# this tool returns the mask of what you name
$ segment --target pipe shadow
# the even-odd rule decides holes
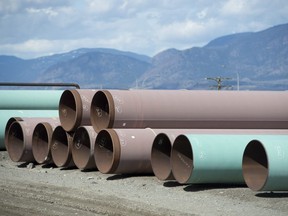
[[[96,168],[93,168],[89,169],[82,169],[81,172],[86,173],[95,172],[96,171],[100,171]]]
[[[265,198],[288,198],[288,191],[286,192],[267,192],[259,193],[255,194],[256,197]]]
[[[183,186],[187,185],[188,184],[183,184],[179,183],[176,181],[167,181],[163,183],[164,188],[165,187],[170,187],[168,188]]]
[[[184,191],[189,192],[195,192],[208,190],[219,189],[237,188],[244,188],[248,187],[246,185],[238,184],[234,185],[236,184],[191,184],[184,188]]]
[[[50,163],[44,164],[43,163],[42,168],[47,169],[53,168],[57,168],[57,166],[52,162]]]
[[[106,181],[107,180],[109,181],[114,180],[120,180],[134,177],[138,177],[151,176],[155,176],[152,174],[115,174],[115,175],[107,177]]]
[[[23,163],[22,163],[16,166],[19,168],[27,168],[27,166],[31,163],[33,163],[35,167],[36,164],[33,162],[25,162]]]
[[[74,170],[79,169],[75,166],[71,166],[73,167],[63,167],[59,169],[61,170]]]

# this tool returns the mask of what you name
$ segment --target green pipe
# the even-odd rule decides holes
[[[245,184],[245,182],[242,173],[242,159],[244,150],[247,144],[253,139],[261,138],[264,135],[216,135],[210,134],[208,135],[192,134],[180,135],[174,141],[171,154],[171,161],[172,171],[175,178],[179,183],[216,183],[239,184]]]
[[[5,137],[5,133],[6,125],[8,121],[11,117],[58,117],[58,110],[54,109],[56,110],[0,110],[0,150],[4,150],[6,149],[4,141]]]
[[[257,138],[249,142],[246,147],[243,156],[243,163],[242,161],[244,179],[246,183],[249,188],[255,191],[288,191],[288,136],[282,135],[276,136],[270,136],[262,137],[258,139]]]
[[[0,90],[0,111],[1,109],[12,110],[24,110],[28,109],[37,110],[51,110],[58,109],[59,105],[59,101],[62,93],[63,93],[63,90]]]

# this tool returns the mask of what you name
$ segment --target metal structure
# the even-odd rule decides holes
[[[171,128],[228,129],[281,129],[288,128],[288,92],[264,91],[255,91],[251,92],[245,91],[200,91],[178,90],[100,90],[95,93],[91,103],[91,122],[95,130],[98,132],[102,129],[109,128]]]
[[[288,136],[282,136],[263,136],[260,138],[256,138],[248,143],[245,149],[243,156],[243,160],[242,164],[243,168],[243,175],[246,183],[249,188],[255,191],[284,191],[288,190],[288,184],[287,186],[288,176],[288,171],[287,167],[288,161]]]
[[[72,153],[72,157],[75,164],[79,169],[88,170],[94,169],[95,171],[96,167],[97,169],[94,157],[94,150],[95,142],[97,135],[92,126],[80,126],[75,132],[74,137],[73,135]]]
[[[90,117],[90,113],[91,101],[93,97],[97,90],[87,89],[83,90],[83,89],[75,89],[71,90],[65,90],[62,94],[59,103],[59,116],[61,123],[62,127],[67,131],[75,131],[79,126],[83,126],[85,125],[90,126],[91,124]]]
[[[222,84],[223,80],[230,80],[233,78],[223,77],[209,77],[205,79],[208,80],[212,80],[217,82],[217,85],[209,86],[212,88],[216,88],[218,90],[222,90],[224,88],[230,88],[233,86],[224,85]]]

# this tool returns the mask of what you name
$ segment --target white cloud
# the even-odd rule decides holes
[[[237,32],[250,31],[258,31],[271,26],[287,22],[288,3],[284,0],[221,0],[217,1],[185,0],[161,0],[157,1],[147,0],[90,0],[80,1],[68,0],[62,1],[40,0],[0,0],[0,53],[1,54],[11,54],[24,57],[36,56],[66,51],[83,47],[106,47],[133,51],[144,54],[153,55],[164,49],[171,48],[182,49],[205,44],[219,36]]]

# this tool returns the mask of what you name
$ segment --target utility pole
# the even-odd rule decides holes
[[[209,87],[213,88],[217,88],[217,90],[222,90],[220,89],[231,87],[231,86],[224,85],[222,84],[223,80],[230,80],[233,78],[223,77],[208,77],[204,79],[208,80],[212,80],[217,82],[217,85],[213,85]]]

